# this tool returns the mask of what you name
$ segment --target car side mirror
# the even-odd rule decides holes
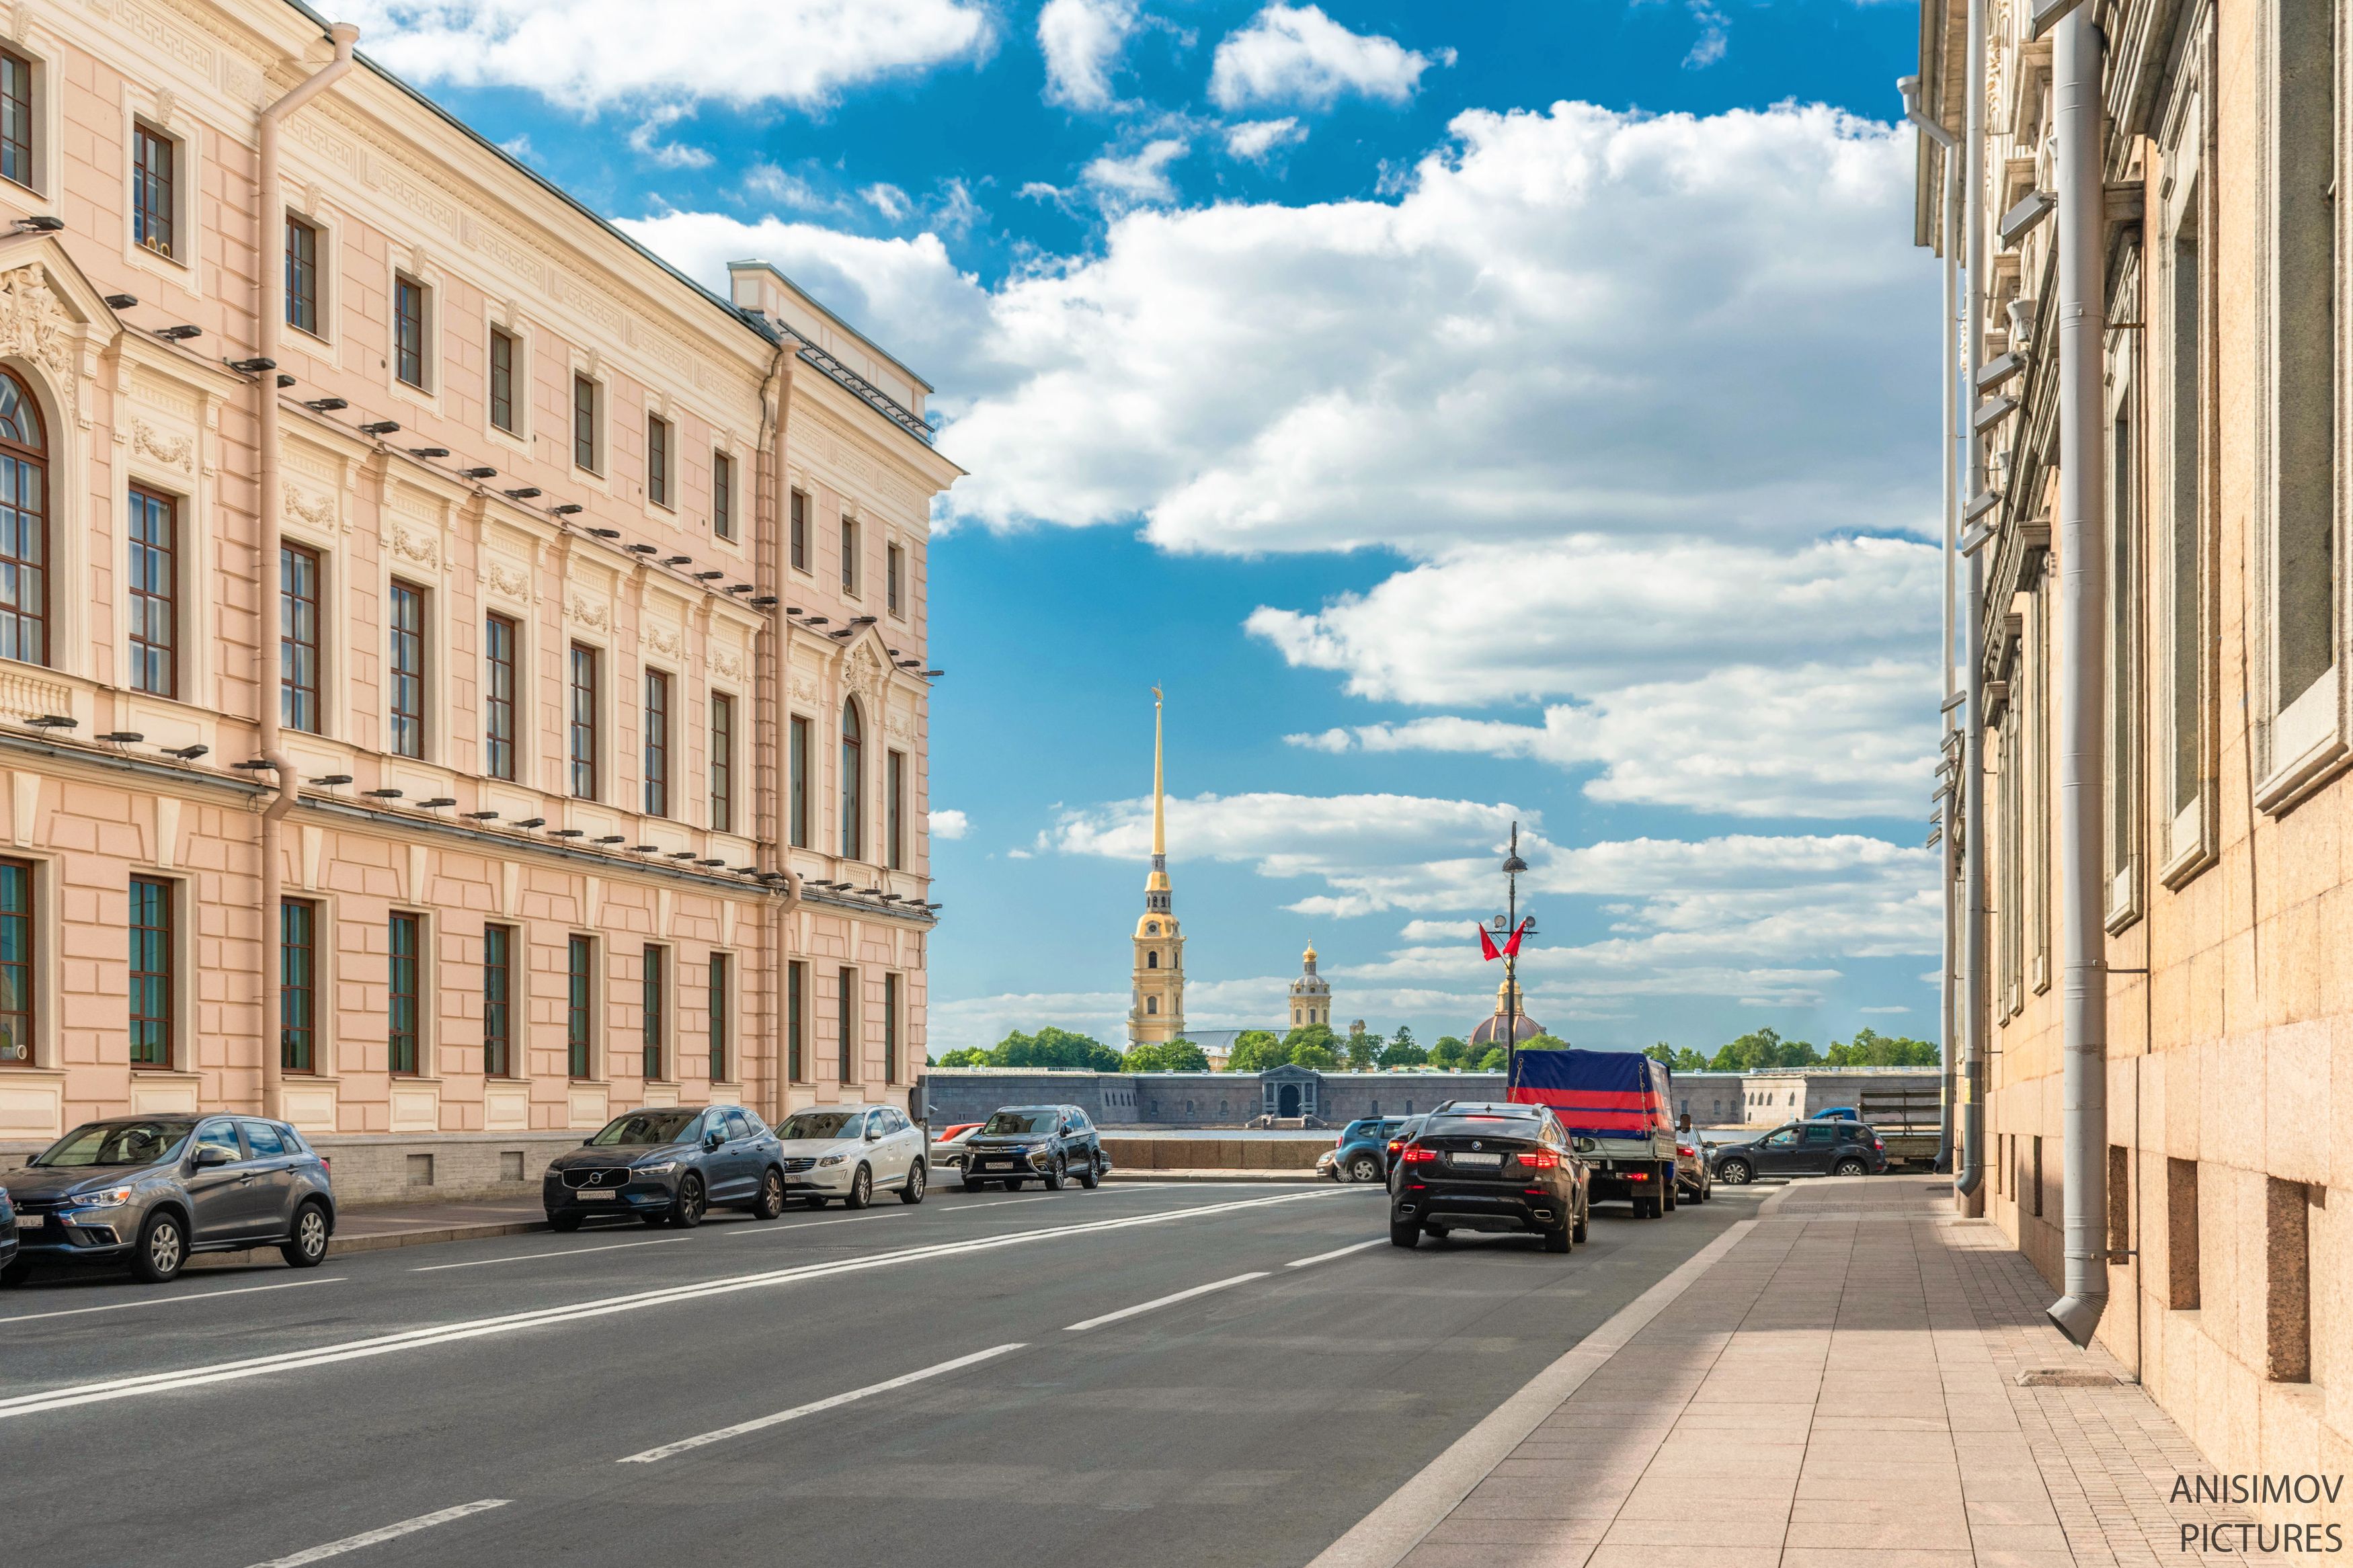
[[[706,1151],[716,1150],[725,1142],[725,1133],[715,1131],[706,1133],[702,1144]]]
[[[881,1130],[876,1127],[870,1126],[865,1134],[866,1141],[871,1142],[880,1141],[882,1136]]]
[[[1599,1146],[1593,1138],[1581,1136],[1575,1139],[1573,1146],[1576,1152],[1580,1154],[1591,1152]]]
[[[234,1157],[230,1152],[215,1145],[207,1145],[197,1149],[195,1159],[195,1166],[199,1169],[213,1168],[231,1163]]]

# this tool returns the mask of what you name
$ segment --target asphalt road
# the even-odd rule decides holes
[[[1757,1204],[1754,1188],[1651,1222],[1597,1210],[1589,1245],[1556,1258],[1525,1238],[1461,1237],[1409,1253],[1388,1247],[1379,1188],[1173,1184],[1013,1196],[936,1191],[923,1206],[792,1213],[766,1225],[727,1214],[690,1233],[628,1226],[357,1255],[305,1274],[278,1267],[203,1271],[159,1289],[97,1275],[0,1291],[0,1475],[9,1493],[1,1555],[10,1563],[234,1568],[326,1561],[358,1568],[472,1564],[1212,1565],[1303,1564],[1564,1351]],[[317,1550],[406,1524],[410,1530],[326,1556]]]

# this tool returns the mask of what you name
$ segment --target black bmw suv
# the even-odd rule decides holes
[[[978,1192],[989,1182],[1002,1182],[1009,1191],[1034,1178],[1049,1190],[1060,1190],[1070,1177],[1091,1190],[1111,1168],[1097,1131],[1082,1109],[1070,1105],[1034,1105],[999,1108],[968,1141],[961,1181],[965,1192]]]
[[[1559,1120],[1546,1107],[1506,1103],[1453,1102],[1431,1112],[1400,1152],[1391,1184],[1391,1243],[1414,1248],[1425,1232],[1442,1238],[1452,1229],[1534,1233],[1543,1237],[1546,1251],[1564,1253],[1588,1237],[1590,1194],[1588,1170]]]

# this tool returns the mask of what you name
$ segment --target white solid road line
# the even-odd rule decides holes
[[[1025,1348],[1023,1342],[1012,1342],[958,1358],[910,1373],[632,1455],[619,1459],[617,1463],[649,1464],[686,1451],[783,1424],[953,1372]]]
[[[444,1510],[256,1564],[252,1568],[300,1568],[304,1565],[507,1505],[512,1500],[487,1499]]]
[[[1082,1331],[1144,1313],[1172,1304],[1266,1277],[1268,1271],[1254,1271],[1187,1289],[1067,1326],[1065,1331]]]
[[[290,1281],[276,1284],[168,1296],[83,1308],[33,1313],[0,1319],[0,1325],[95,1313],[206,1300],[219,1298],[343,1281],[346,1277],[336,1276]]]
[[[601,1252],[691,1240],[687,1235],[619,1244],[612,1244],[507,1256],[450,1264],[413,1268],[410,1272],[431,1272],[508,1263],[557,1259]]]
[[[1384,1238],[1375,1238],[1314,1256],[1292,1261],[1284,1266],[1290,1268],[1297,1268],[1337,1258],[1383,1244]]]
[[[52,1410],[248,1378],[582,1321],[799,1281],[1027,1244],[1243,1211],[1329,1194],[1307,1193],[1166,1210],[1152,1214],[961,1240],[666,1288],[483,1319],[466,1320],[360,1340],[203,1366],[63,1387],[0,1399],[0,1420]]]

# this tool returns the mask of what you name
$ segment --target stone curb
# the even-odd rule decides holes
[[[1323,1180],[1311,1171],[1270,1169],[1201,1169],[1115,1168],[1102,1178],[1108,1183],[1168,1181],[1276,1183],[1306,1184]]]

